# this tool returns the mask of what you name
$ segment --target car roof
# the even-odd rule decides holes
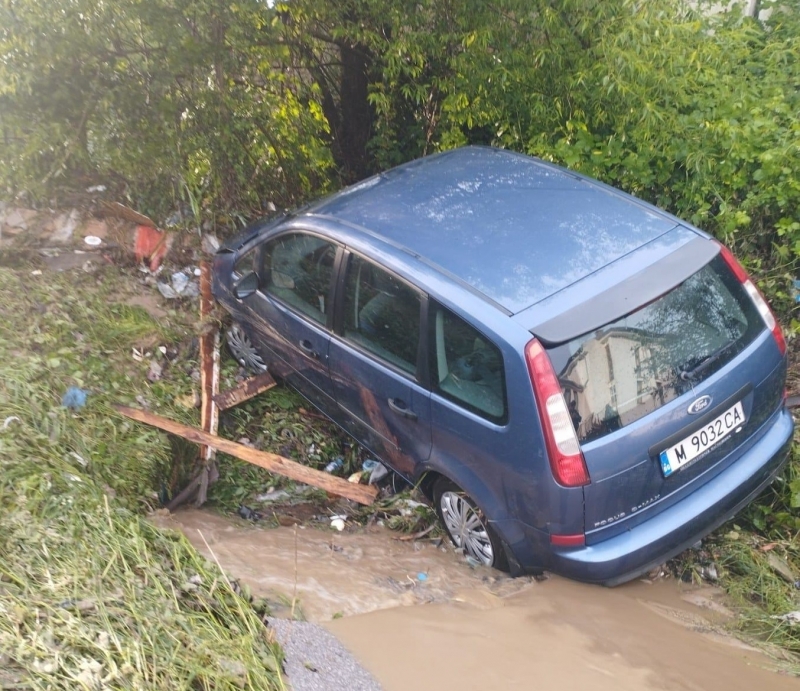
[[[445,270],[513,314],[527,308],[669,231],[677,225],[675,219],[622,192],[538,159],[498,149],[470,146],[423,158],[368,179],[300,210],[299,214],[325,217],[360,227]]]

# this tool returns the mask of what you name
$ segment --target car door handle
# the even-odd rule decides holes
[[[413,421],[417,420],[418,416],[407,405],[403,400],[395,398],[389,398],[387,401],[390,409],[395,413]]]
[[[299,342],[299,346],[302,351],[309,356],[315,359],[319,359],[319,353],[314,350],[313,345],[309,340],[305,339]]]

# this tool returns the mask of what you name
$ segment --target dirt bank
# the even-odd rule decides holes
[[[639,581],[614,589],[579,584],[553,577],[541,582],[530,579],[510,579],[488,569],[470,567],[457,555],[429,544],[400,542],[384,529],[341,533],[297,527],[267,530],[234,522],[204,511],[188,511],[157,519],[161,525],[180,528],[202,552],[219,560],[224,568],[260,594],[283,595],[288,610],[295,601],[295,609],[311,620],[321,621],[349,647],[388,691],[461,689],[583,689],[623,691],[627,689],[719,689],[748,691],[758,688],[780,691],[800,688],[798,680],[769,670],[771,661],[756,650],[743,645],[725,633],[724,624],[731,618],[718,589],[693,587],[671,580],[648,583]]]

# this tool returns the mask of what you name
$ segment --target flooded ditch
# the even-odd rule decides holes
[[[196,547],[257,594],[280,603],[277,616],[299,615],[323,624],[348,647],[387,690],[544,689],[703,689],[800,689],[800,681],[772,670],[771,659],[727,634],[725,626],[732,616],[719,589],[686,585],[674,580],[638,581],[613,589],[584,585],[553,576],[540,582],[530,578],[511,579],[491,569],[469,566],[462,557],[429,542],[402,542],[397,534],[378,527],[341,532],[297,526],[268,529],[228,519],[206,511],[188,510],[156,518],[160,526],[182,530]]]

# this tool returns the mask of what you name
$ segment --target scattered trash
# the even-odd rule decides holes
[[[219,240],[215,235],[209,234],[205,234],[202,238],[201,243],[201,247],[204,252],[210,255],[215,255],[219,248],[221,244]]]
[[[324,471],[328,473],[334,473],[339,470],[343,468],[344,463],[342,458],[337,458],[330,462],[325,466]]]
[[[285,499],[289,499],[291,495],[286,490],[273,490],[255,497],[256,502],[269,503],[280,501]]]
[[[40,276],[43,274],[42,270],[36,269],[37,270],[33,270],[30,272],[32,276]]]
[[[81,456],[72,450],[69,454],[71,456],[84,468],[88,466],[88,462]]]
[[[96,185],[88,187],[86,190],[87,193],[100,192],[104,192],[108,189],[105,185],[99,184],[101,185]]]
[[[369,485],[373,485],[380,481],[389,475],[390,472],[388,468],[378,461],[376,465],[372,470],[368,482]]]
[[[8,416],[4,421],[2,426],[2,430],[4,430],[8,429],[11,423],[15,421],[20,422],[22,422],[20,418],[16,416]]]
[[[87,392],[77,387],[69,387],[62,398],[61,405],[69,409],[77,409],[85,406],[87,398]]]
[[[348,478],[348,482],[354,483],[355,484],[359,484],[361,480],[363,475],[361,471],[357,471],[359,472],[352,473]]]
[[[158,282],[157,287],[162,296],[167,299],[188,298],[196,297],[199,293],[199,287],[196,281],[191,280],[189,276],[182,271],[171,274],[171,283]]]
[[[398,510],[401,516],[408,517],[414,513],[416,509],[420,507],[429,508],[427,504],[409,499],[399,499],[395,504],[395,506]]]
[[[338,531],[343,531],[345,527],[345,522],[344,517],[340,516],[332,516],[331,519],[331,527],[336,529]]]
[[[796,302],[800,302],[800,279],[795,279],[793,282],[794,291],[795,295],[795,300]]]
[[[258,521],[263,517],[259,512],[252,509],[244,505],[240,505],[238,509],[238,515],[242,518],[246,520]]]
[[[161,379],[163,370],[162,366],[154,359],[150,361],[149,368],[147,375],[147,379],[151,382],[155,382]]]
[[[713,562],[707,566],[702,567],[701,572],[701,576],[706,580],[714,582],[718,581],[719,577],[717,568],[715,564]]]
[[[84,243],[90,246],[95,247],[100,246],[103,242],[101,238],[97,236],[93,235],[88,235],[84,237]]]
[[[362,464],[362,472],[371,472],[379,465],[381,465],[377,460],[371,459],[366,459]]]
[[[770,618],[790,623],[791,625],[800,624],[800,611],[792,611],[782,615],[775,615]]]
[[[423,572],[419,572],[417,575],[417,580],[420,581],[426,581],[428,578],[427,573]]]

